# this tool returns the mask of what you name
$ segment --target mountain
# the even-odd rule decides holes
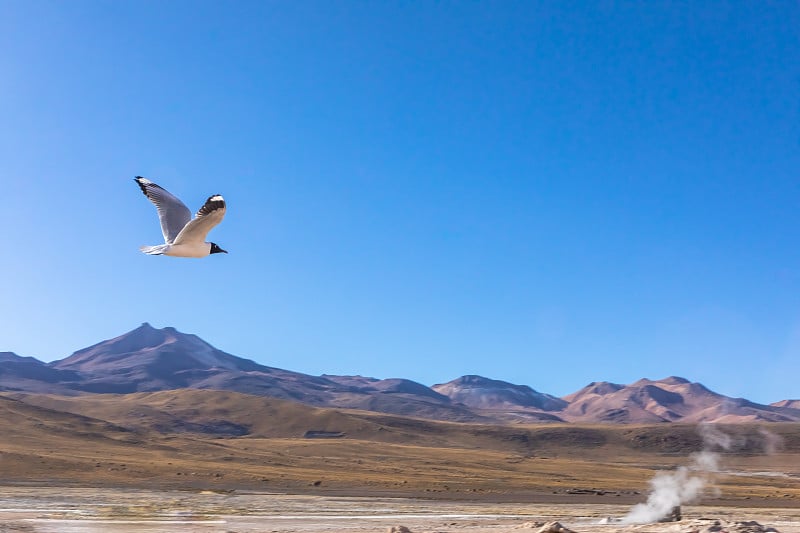
[[[410,380],[397,378],[385,379],[380,379],[358,376],[345,376],[323,375],[323,377],[330,380],[345,386],[352,387],[364,391],[371,391],[387,393],[402,393],[413,394],[429,398],[436,401],[449,402],[447,396],[439,393],[433,389],[419,383]]]
[[[478,421],[481,417],[421,384],[402,379],[384,380],[348,377],[314,376],[266,366],[223,352],[194,335],[182,333],[171,327],[157,329],[145,322],[140,327],[118,337],[104,341],[76,352],[64,359],[50,364],[55,371],[75,373],[82,378],[70,385],[73,390],[98,393],[134,393],[187,388],[223,390],[301,402],[312,405],[352,408],[454,421]]]
[[[63,359],[49,363],[0,351],[0,391],[71,396],[93,393],[129,394],[184,389],[219,390],[304,403],[312,406],[355,409],[444,421],[495,423],[523,422],[640,423],[800,421],[800,400],[787,400],[770,405],[760,405],[741,398],[729,398],[678,376],[655,381],[646,378],[628,385],[594,381],[582,389],[560,399],[530,387],[470,374],[432,387],[403,378],[381,379],[360,376],[310,375],[267,366],[221,351],[195,335],[182,333],[171,327],[157,329],[146,323],[132,331],[78,351]]]
[[[603,396],[616,392],[624,388],[624,385],[617,384],[603,381],[604,382],[592,382],[582,389],[562,398],[569,403],[572,403],[579,399],[588,397]]]
[[[770,404],[771,406],[776,407],[789,408],[796,409],[800,410],[800,399],[795,399],[793,400],[784,400]]]
[[[12,352],[0,352],[0,363],[9,362],[38,362],[35,358],[31,357],[26,357],[20,356]]]
[[[139,327],[118,337],[104,341],[76,352],[70,356],[53,364],[54,368],[74,370],[89,374],[106,375],[110,374],[129,375],[134,368],[145,367],[152,371],[155,378],[166,378],[176,371],[192,369],[209,369],[213,368],[244,371],[261,370],[266,368],[250,360],[237,357],[218,350],[195,335],[181,333],[171,327],[156,329],[146,322]]]
[[[23,357],[11,352],[0,352],[0,390],[21,391],[47,393],[69,393],[71,387],[63,384],[72,382],[80,378],[76,373],[69,371],[62,371],[52,368],[48,365],[32,357]]]
[[[560,411],[567,406],[568,402],[548,394],[538,392],[526,385],[516,385],[503,381],[491,379],[475,375],[466,375],[446,383],[434,385],[432,389],[456,402],[478,409],[508,409],[533,408],[545,411]]]
[[[76,372],[83,376],[83,381],[75,387],[83,391],[101,393],[125,393],[189,388],[234,390],[245,393],[297,400],[306,399],[311,402],[324,401],[325,392],[338,387],[325,379],[265,366],[221,351],[194,335],[182,333],[171,327],[156,329],[144,322],[140,327],[118,337],[104,341],[76,352],[64,359],[50,364],[54,369]]]
[[[424,385],[410,380],[397,378],[387,379],[380,379],[358,376],[344,376],[324,375],[323,377],[348,389],[348,392],[338,393],[324,405],[335,407],[343,407],[431,419],[469,422],[486,421],[490,420],[464,406],[451,402],[449,398],[438,393]]]
[[[728,397],[714,392],[700,384],[675,376],[656,381],[642,379],[629,385],[620,385],[606,382],[592,383],[580,390],[562,398],[570,404],[563,410],[562,415],[565,419],[574,422],[599,422],[644,424],[679,421],[684,423],[766,421],[774,422],[798,420],[792,410],[782,407],[761,405],[742,399]]]

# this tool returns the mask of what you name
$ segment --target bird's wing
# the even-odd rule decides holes
[[[213,195],[207,199],[205,203],[198,211],[194,219],[189,222],[174,240],[174,244],[178,244],[199,243],[204,242],[206,237],[210,230],[222,221],[226,211],[226,205],[222,195]]]
[[[167,244],[172,244],[186,224],[191,220],[191,213],[187,207],[176,197],[158,185],[147,179],[140,176],[136,176],[135,180],[140,187],[145,196],[155,205],[157,209],[164,238]]]

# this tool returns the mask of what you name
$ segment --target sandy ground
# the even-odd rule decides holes
[[[590,503],[568,504],[454,502],[396,498],[327,497],[256,493],[228,493],[115,489],[0,487],[0,533],[123,533],[219,532],[228,533],[283,532],[387,532],[391,527],[404,526],[414,533],[490,533],[536,531],[541,523],[555,520],[577,533],[608,533],[615,531],[666,533],[686,533],[700,531],[703,524],[714,525],[705,518],[721,520],[720,531],[725,531],[725,524],[740,521],[754,521],[784,533],[800,533],[800,509],[684,506],[684,521],[677,523],[624,526],[620,524],[600,524],[603,518],[625,516],[629,506]]]

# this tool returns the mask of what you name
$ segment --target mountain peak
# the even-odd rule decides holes
[[[461,385],[485,385],[495,383],[505,383],[500,381],[488,378],[478,375],[464,375],[451,381],[450,383],[457,383]]]
[[[590,394],[601,395],[605,395],[612,394],[624,388],[624,385],[622,385],[606,381],[595,382],[593,381],[578,391],[570,395],[563,397],[566,399],[580,395],[586,395]]]
[[[124,334],[78,351],[66,358],[52,364],[55,368],[74,370],[88,374],[109,373],[121,377],[126,376],[133,381],[155,378],[166,379],[175,372],[186,371],[206,371],[214,369],[240,370],[247,371],[266,368],[251,361],[239,358],[218,350],[195,335],[181,333],[173,327],[155,328],[145,321],[141,326]]]
[[[689,384],[690,382],[689,380],[682,377],[674,376],[670,376],[660,380],[658,382],[663,384],[676,385]]]

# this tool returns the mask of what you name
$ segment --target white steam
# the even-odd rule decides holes
[[[759,428],[759,432],[763,439],[762,443],[764,451],[767,455],[772,455],[778,452],[783,446],[783,440],[781,436],[773,433],[764,428]]]
[[[712,451],[715,449],[729,450],[733,442],[733,438],[719,430],[712,423],[703,423],[698,426],[698,432],[703,439],[704,451]]]
[[[714,450],[721,449],[729,449],[731,445],[731,437],[709,424],[702,424],[698,430],[703,439],[704,447],[703,451],[690,455],[691,461],[690,466],[682,466],[671,472],[658,472],[651,481],[651,491],[646,502],[635,505],[621,521],[626,524],[640,524],[656,522],[668,516],[675,507],[695,501],[702,495],[711,475],[719,470],[719,454]]]

